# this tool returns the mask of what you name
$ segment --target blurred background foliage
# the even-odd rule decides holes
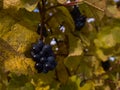
[[[118,7],[116,3],[112,0],[78,0],[79,4],[78,5],[81,12],[88,18],[93,18],[96,20],[90,23],[86,22],[85,26],[79,31],[75,29],[74,22],[69,12],[72,8],[72,6],[65,6],[61,5],[62,4],[66,3],[66,0],[42,0],[46,1],[46,12],[45,17],[46,25],[47,29],[52,31],[52,33],[48,32],[48,36],[46,38],[45,42],[48,44],[53,37],[57,39],[63,41],[57,46],[53,46],[60,49],[54,53],[56,53],[56,59],[58,64],[55,70],[51,71],[46,74],[42,73],[37,73],[34,67],[34,63],[30,55],[30,51],[33,43],[37,42],[40,37],[36,32],[38,24],[41,22],[41,15],[37,12],[33,11],[37,8],[38,3],[43,4],[41,0],[0,0],[0,90],[120,90],[120,68],[119,70],[120,63],[120,49],[119,44],[120,46],[120,12]],[[65,25],[65,31],[64,33],[59,30],[59,25]],[[109,67],[109,70],[106,70],[102,64],[102,62],[107,62],[105,61],[109,61],[109,63],[105,64],[105,67]],[[60,4],[60,7],[53,7]]]

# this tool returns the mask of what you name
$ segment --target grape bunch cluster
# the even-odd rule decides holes
[[[57,63],[55,60],[55,56],[53,50],[52,52],[52,47],[50,45],[44,44],[42,40],[39,40],[38,43],[33,45],[31,53],[33,59],[36,63],[35,64],[35,68],[38,72],[39,73],[44,72],[42,73],[46,73],[51,70],[52,70],[56,67]]]
[[[73,9],[70,13],[74,21],[75,27],[76,30],[80,30],[85,24],[86,20],[86,16],[82,15],[80,12],[79,8],[75,5]]]

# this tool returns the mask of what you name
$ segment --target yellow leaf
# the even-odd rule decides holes
[[[98,56],[98,59],[99,57],[102,61],[106,61],[108,58],[108,56],[104,55],[103,51],[99,49],[97,49],[96,52]]]
[[[15,57],[11,57],[4,61],[5,71],[8,71],[18,74],[18,75],[23,74],[27,75],[28,74],[33,74],[35,71],[34,67],[34,63],[31,59],[23,57],[24,56],[13,56]]]
[[[82,44],[79,38],[76,37],[71,34],[69,34],[69,46],[70,44],[69,49],[69,56],[77,56],[81,55],[83,51],[82,48]]]
[[[120,18],[120,12],[116,7],[115,5],[110,5],[112,6],[108,6],[107,9],[107,15],[110,16],[114,17],[115,18]]]
[[[18,52],[23,53],[28,49],[31,47],[31,43],[37,42],[36,41],[38,38],[39,37],[36,32],[34,32],[19,24],[14,24],[16,25],[12,26],[11,31],[5,34],[2,38],[6,41]]]
[[[3,0],[3,8],[5,9],[13,7],[17,7],[17,9],[21,8],[17,6],[21,6],[21,1],[19,0]]]

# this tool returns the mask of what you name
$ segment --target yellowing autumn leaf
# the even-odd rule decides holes
[[[15,56],[13,57],[11,59],[11,57],[5,60],[4,63],[5,71],[10,71],[10,72],[18,74],[18,75],[23,74],[27,75],[28,74],[33,74],[35,72],[34,65],[34,61],[33,63],[32,59],[26,58],[22,56]]]
[[[21,8],[24,8],[29,11],[33,11],[37,5],[38,1],[39,0],[33,0],[35,1],[31,0],[26,0],[28,1],[24,0],[3,0],[3,8],[6,9],[10,8],[14,8],[18,10]]]
[[[15,24],[15,25],[11,27],[11,31],[5,34],[2,38],[6,41],[17,51],[21,53],[23,53],[28,49],[30,48],[32,43],[36,42],[36,40],[37,40],[39,36],[38,37],[37,33],[34,32],[19,24]]]

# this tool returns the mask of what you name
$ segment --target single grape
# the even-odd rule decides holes
[[[35,65],[35,69],[39,72],[38,73],[42,72],[43,68],[43,65],[40,63],[36,63]]]
[[[75,22],[75,26],[76,30],[80,30],[85,24],[81,22]]]
[[[46,54],[42,51],[40,51],[39,55],[41,56],[39,57],[44,57],[45,55]]]
[[[51,63],[55,61],[55,57],[53,56],[49,56],[47,59],[47,61]]]
[[[31,51],[31,55],[33,58],[35,54],[34,51]]]
[[[34,44],[32,48],[32,51],[35,53],[39,53],[40,49],[39,45],[38,44]]]
[[[33,54],[33,60],[37,62],[39,62],[40,58],[41,58],[39,54],[35,54],[34,56]]]
[[[56,65],[57,64],[52,64],[50,70],[51,70],[55,69]]]
[[[43,49],[42,50],[42,51],[46,57],[51,56],[49,55],[53,55],[52,47],[49,45],[44,45]]]
[[[75,18],[77,19],[73,22],[75,22],[75,26],[76,30],[79,30],[85,25],[86,21],[86,17],[84,16],[80,16],[79,18]]]
[[[43,64],[45,64],[47,61],[46,57],[41,57],[40,59],[40,63]]]
[[[101,62],[102,66],[105,71],[108,71],[110,67],[110,61],[108,60],[106,61],[102,62],[104,61]]]
[[[44,69],[49,71],[50,70],[52,65],[50,64],[52,63],[46,62],[44,65]]]
[[[40,49],[40,51],[41,51],[44,45],[44,42],[41,40],[38,41],[38,45]]]

